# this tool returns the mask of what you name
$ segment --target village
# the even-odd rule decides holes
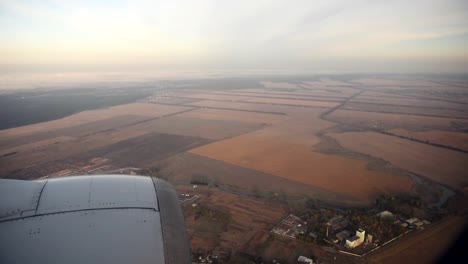
[[[278,222],[269,229],[270,238],[261,247],[267,247],[272,240],[286,241],[285,243],[301,244],[327,251],[331,257],[340,255],[359,258],[363,257],[391,243],[399,243],[398,239],[414,231],[422,232],[434,222],[437,222],[443,218],[446,212],[429,207],[416,196],[406,195],[382,195],[377,197],[370,206],[362,208],[342,208],[324,204],[317,200],[308,200],[304,210],[291,210]],[[210,251],[199,250],[192,252],[192,263],[238,263],[232,260],[239,256],[243,261],[248,260],[252,263],[281,263],[280,258],[267,261],[258,255],[241,252],[223,252],[218,250]],[[228,219],[215,209],[206,208],[199,200],[204,195],[197,189],[206,188],[204,184],[192,184],[179,194],[179,199],[182,206],[200,215],[207,215],[219,222],[222,219]],[[296,259],[298,263],[330,263],[321,256],[297,254]]]
[[[438,220],[440,215],[430,213],[416,197],[406,196],[382,196],[378,197],[372,207],[364,209],[345,209],[322,207],[313,202],[309,203],[309,210],[304,214],[299,216],[290,214],[280,221],[271,231],[275,235],[291,239],[298,240],[323,246],[331,246],[339,253],[358,257],[362,257],[382,247],[415,230],[423,230],[432,222],[426,219],[420,219],[408,213],[408,209],[412,212],[429,217],[433,220]],[[297,263],[315,263],[312,256],[298,256]],[[387,210],[381,210],[381,208],[396,208],[394,212]],[[405,209],[398,211],[397,207]]]
[[[374,216],[376,226],[368,226],[369,229],[361,228],[354,228],[355,225],[350,218],[340,214],[334,216],[327,221],[323,221],[327,217],[318,219],[324,222],[313,222],[315,218],[311,215],[305,215],[300,217],[290,214],[270,231],[276,235],[293,239],[325,245],[326,244],[332,245],[341,252],[356,255],[363,256],[367,253],[415,229],[419,229],[423,230],[425,226],[432,223],[426,220],[421,220],[415,217],[406,219],[402,218],[398,218],[392,213],[388,211],[382,211]],[[330,215],[330,211],[322,209],[320,213],[325,213],[325,215]],[[372,230],[372,233],[365,230]]]

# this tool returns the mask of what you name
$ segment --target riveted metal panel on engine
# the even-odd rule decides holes
[[[19,203],[21,208],[33,208],[32,214],[4,220],[0,218],[0,263],[149,263],[191,263],[190,249],[182,212],[178,198],[172,186],[165,181],[144,176],[122,175],[96,175],[92,176],[79,176],[49,179],[45,181],[38,182],[22,181],[34,194],[18,191],[29,199],[36,196],[35,203]],[[5,193],[11,196],[21,184],[13,183],[14,190]],[[8,197],[5,201],[12,201],[13,197]]]
[[[166,263],[164,257],[164,249],[159,212],[149,209],[103,209],[51,214],[8,221],[0,223],[0,263],[4,264],[15,263],[104,263]]]
[[[138,208],[151,208],[158,211],[157,199],[155,193],[154,188],[151,188],[152,184],[151,177],[119,175],[105,175],[101,176],[79,176],[62,178],[50,179],[44,189],[40,199],[37,214],[44,214],[80,210],[107,208],[123,208],[127,207]]]
[[[35,181],[11,180],[9,179],[0,179],[0,221],[28,216],[34,214],[42,190],[47,180]]]

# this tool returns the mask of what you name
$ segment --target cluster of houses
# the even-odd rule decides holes
[[[428,224],[432,223],[426,220],[420,220],[417,218],[413,218],[415,217],[404,220],[398,220],[394,222],[394,224],[398,224],[403,227],[423,229],[424,227],[422,226],[426,225],[430,225]]]
[[[307,231],[306,225],[307,223],[302,220],[302,219],[294,215],[290,214],[285,218],[276,226],[273,228],[272,232],[276,234],[289,237],[294,238],[299,234],[305,234],[306,229]]]
[[[420,220],[415,217],[411,217],[413,218],[405,219],[400,219],[395,221],[394,224],[399,225],[402,227],[407,228],[414,228],[421,229],[425,228],[422,226],[426,225],[430,225],[428,224],[432,223],[426,220]],[[382,218],[393,219],[395,218],[393,214],[388,211],[384,211],[376,215]]]
[[[366,234],[366,231],[360,228],[353,233],[350,231],[344,229],[349,226],[349,220],[345,217],[341,215],[331,218],[326,224],[326,241],[332,242],[341,248],[344,247],[350,249],[356,248],[363,244],[373,244],[373,235],[369,234]],[[307,222],[304,222],[301,218],[291,214],[281,221],[272,231],[273,233],[284,236],[294,238],[299,234],[304,235],[307,229]],[[417,218],[413,217],[408,219],[400,219],[393,222],[395,224],[400,225],[403,227],[422,229],[424,225],[427,225],[431,223],[426,220],[420,220]],[[394,214],[388,211],[382,211],[376,215],[377,217],[395,220],[396,218]],[[298,262],[303,263],[313,263],[308,261],[311,259],[301,258],[302,262],[298,259]],[[309,233],[309,237],[318,238],[315,233]],[[335,233],[335,239],[333,236]]]
[[[327,231],[326,235],[328,238],[330,234],[336,233],[336,239],[332,240],[336,244],[340,242],[344,243],[345,247],[349,248],[353,248],[357,247],[366,241],[367,243],[372,243],[372,235],[368,235],[366,240],[366,234],[364,230],[360,229],[357,230],[353,237],[349,231],[343,229],[347,227],[349,223],[347,219],[342,216],[336,216],[328,221],[326,225],[327,227]],[[306,228],[307,223],[300,218],[291,214],[290,214],[277,225],[273,228],[272,232],[278,235],[294,238],[299,234],[305,234]],[[308,235],[315,238],[316,238],[316,234],[312,232]]]

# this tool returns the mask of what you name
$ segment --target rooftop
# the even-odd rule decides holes
[[[352,242],[353,242],[360,239],[358,236],[354,236],[352,237],[346,240]]]
[[[349,232],[345,230],[343,231],[342,231],[336,234],[336,237],[342,240],[343,240],[349,237],[350,236],[350,232]]]
[[[383,211],[377,214],[379,217],[386,218],[393,217],[393,213],[392,213],[389,211]]]

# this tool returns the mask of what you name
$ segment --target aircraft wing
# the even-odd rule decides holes
[[[142,176],[118,175],[78,176],[30,181],[0,179],[0,263],[191,263],[190,250],[183,217],[177,195],[170,184],[160,179]]]

